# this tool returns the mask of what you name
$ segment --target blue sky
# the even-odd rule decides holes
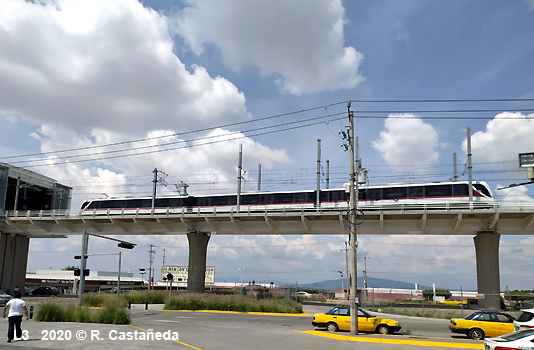
[[[190,193],[235,192],[238,145],[243,144],[246,189],[256,189],[258,163],[262,165],[262,188],[269,190],[311,189],[315,187],[317,139],[321,139],[323,171],[329,159],[331,188],[348,181],[348,154],[343,151],[339,132],[347,126],[345,101],[468,100],[523,99],[534,98],[532,79],[534,75],[534,1],[420,1],[360,1],[314,0],[252,2],[243,0],[133,1],[65,0],[30,2],[0,0],[0,153],[3,161],[35,170],[73,187],[73,209],[78,208],[84,199],[112,195],[150,195],[153,168],[167,172],[169,183],[188,182]],[[369,183],[420,181],[445,181],[453,175],[453,153],[457,153],[459,173],[464,171],[466,128],[471,127],[475,179],[487,181],[502,203],[532,203],[533,188],[524,187],[495,192],[496,187],[525,180],[525,173],[517,167],[517,153],[533,151],[533,102],[476,102],[406,103],[352,102],[363,165],[369,170]],[[343,236],[246,236],[212,237],[207,262],[216,266],[216,280],[239,281],[238,267],[246,267],[244,279],[282,283],[305,283],[338,278],[337,270],[344,269]],[[476,288],[476,269],[472,237],[361,236],[358,257],[367,256],[370,276],[454,288]],[[534,241],[530,236],[501,238],[501,288],[533,288],[529,247]],[[133,271],[148,264],[148,243],[156,244],[155,266],[161,265],[164,247],[167,264],[187,265],[187,242],[184,236],[134,237],[139,247],[124,254],[123,268]],[[76,263],[71,257],[79,252],[80,236],[59,240],[31,240],[28,271],[45,267],[57,269]],[[151,146],[159,152],[110,158],[108,151],[119,149],[134,153],[133,148]],[[94,253],[116,252],[114,245],[94,239],[90,248]],[[103,270],[116,264],[90,260],[90,268]],[[199,147],[202,137],[225,141]],[[92,148],[89,155],[87,148],[121,142],[121,146]],[[304,120],[313,118],[316,125],[303,128]],[[160,191],[171,194],[172,185]],[[77,148],[87,150],[56,153]]]

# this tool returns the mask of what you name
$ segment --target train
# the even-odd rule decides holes
[[[199,213],[219,213],[240,211],[247,212],[310,210],[333,210],[346,211],[349,207],[349,192],[347,184],[345,187],[319,190],[319,200],[317,200],[317,190],[266,192],[245,192],[240,194],[238,203],[237,194],[190,195],[179,195],[156,197],[152,206],[152,197],[129,197],[94,199],[85,201],[81,207],[81,215],[148,214]],[[484,208],[494,208],[498,205],[487,183],[483,181],[472,181],[472,204],[469,199],[469,184],[466,180],[456,182],[447,182],[392,184],[360,187],[358,193],[358,209],[365,210],[453,209]]]

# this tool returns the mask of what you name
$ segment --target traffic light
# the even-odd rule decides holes
[[[76,255],[75,254],[74,259],[81,259],[81,255]],[[88,257],[88,255],[85,255],[85,259],[89,258]]]
[[[136,244],[125,242],[120,242],[119,244],[118,242],[118,247],[126,249],[132,249],[134,248]]]
[[[173,275],[170,273],[169,272],[166,276],[167,280],[171,280],[172,282],[173,278]]]
[[[73,270],[74,272],[74,276],[80,276],[81,270],[78,268],[77,268]]]
[[[84,269],[84,275],[85,277],[89,276],[90,272],[90,269]]]

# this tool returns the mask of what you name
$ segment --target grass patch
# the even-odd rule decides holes
[[[133,304],[144,304],[147,302],[150,304],[164,304],[165,300],[168,295],[168,291],[142,290],[144,291],[138,291],[130,293],[126,295],[127,302],[131,302]]]
[[[173,294],[171,299],[165,303],[164,310],[210,310],[225,311],[248,312],[283,313],[289,313],[296,314],[303,313],[302,306],[294,301],[274,299],[262,299],[258,300],[240,295],[220,295],[210,294],[181,293],[177,294]]]
[[[122,301],[112,300],[108,301],[104,301],[102,309],[92,309],[86,306],[78,307],[78,305],[61,303],[56,301],[47,301],[42,303],[37,309],[34,319],[41,322],[72,322],[93,323],[116,324],[130,324],[130,314],[124,307]]]

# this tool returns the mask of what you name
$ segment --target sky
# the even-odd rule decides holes
[[[502,205],[533,205],[534,186],[522,186],[502,191],[497,188],[526,180],[526,172],[518,167],[518,153],[533,152],[534,116],[534,65],[534,0],[374,1],[306,0],[255,2],[244,0],[144,0],[46,0],[32,1],[0,0],[0,161],[30,169],[73,187],[72,210],[77,211],[86,198],[151,195],[154,168],[168,185],[158,185],[158,194],[176,194],[176,184],[187,183],[189,194],[236,193],[239,146],[243,147],[244,190],[256,190],[260,173],[262,191],[316,189],[318,139],[321,147],[321,186],[338,187],[349,181],[349,154],[344,151],[341,131],[347,131],[347,103],[351,99],[362,165],[368,170],[368,184],[407,182],[447,181],[454,176],[453,154],[457,157],[459,180],[468,180],[465,172],[467,128],[471,130],[474,180],[486,181]],[[207,264],[215,267],[215,280],[239,282],[243,271],[243,281],[285,284],[308,283],[339,278],[345,266],[344,235],[298,235],[290,236],[213,236],[209,243]],[[454,289],[476,289],[476,268],[473,236],[372,236],[360,235],[358,244],[358,276],[366,260],[368,276]],[[187,265],[188,255],[186,236],[122,236],[139,245],[132,251],[123,251],[123,270],[136,273],[149,265],[148,244],[154,244],[156,279],[161,265]],[[501,289],[533,289],[534,263],[531,258],[532,236],[502,236],[500,252]],[[79,263],[72,256],[80,254],[81,236],[60,239],[31,239],[27,270],[58,269]],[[118,253],[115,243],[91,237],[88,251],[93,254]],[[117,256],[90,257],[87,267],[99,270],[115,270]]]

